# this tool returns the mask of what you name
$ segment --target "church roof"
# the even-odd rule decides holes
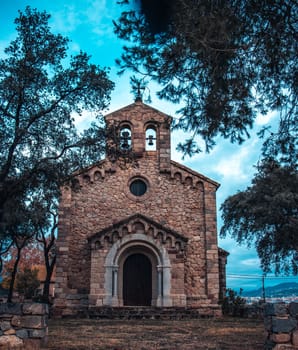
[[[124,113],[129,112],[133,109],[140,107],[145,110],[150,111],[151,111],[165,117],[166,118],[171,120],[172,118],[171,116],[151,106],[146,104],[141,101],[137,101],[133,103],[120,108],[114,111],[109,113],[104,116],[105,119],[111,119],[115,116],[113,115],[117,115],[120,113]]]
[[[204,181],[208,182],[212,184],[217,188],[221,185],[217,182],[207,177],[196,171],[175,161],[171,160],[171,164],[175,167],[187,172],[188,173],[195,176],[199,178],[203,181]]]

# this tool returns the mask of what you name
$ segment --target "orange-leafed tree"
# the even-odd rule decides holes
[[[43,283],[43,291],[42,298],[44,302],[49,302],[50,289],[50,285],[56,261],[55,244],[57,224],[57,207],[56,203],[50,202],[46,193],[41,193],[37,194],[32,194],[34,206],[34,215],[31,228],[33,233],[24,235],[13,235],[11,246],[7,249],[6,253],[2,254],[3,268],[2,274],[3,278],[2,286],[8,289],[8,301],[12,301],[13,289],[17,286],[18,278],[24,275],[24,272],[29,270],[33,271],[35,269],[39,270],[38,277],[39,281]]]
[[[33,266],[43,265],[44,263],[43,250],[41,245],[36,241],[33,236],[15,237],[13,244],[3,257],[3,269],[2,274],[3,278],[2,285],[3,287],[8,289],[8,302],[12,301],[13,292],[16,285],[18,281],[18,274],[24,273],[25,270],[31,270]]]

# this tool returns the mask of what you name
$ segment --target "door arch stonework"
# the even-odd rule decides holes
[[[151,306],[172,306],[171,293],[171,266],[167,250],[163,247],[156,244],[153,238],[140,233],[131,235],[128,235],[115,242],[110,249],[106,257],[104,266],[105,270],[104,279],[104,286],[105,294],[103,300],[103,305],[114,306],[123,306],[123,265],[126,259],[129,255],[138,253],[143,254],[150,260],[152,267],[152,297]],[[91,295],[92,293],[92,281],[91,283]]]
[[[112,225],[100,231],[88,239],[90,243],[91,253],[89,305],[98,306],[123,306],[123,265],[127,257],[133,254],[141,254],[147,257],[150,261],[152,268],[152,279],[151,283],[152,289],[151,302],[151,306],[186,306],[186,298],[184,286],[185,272],[185,256],[184,254],[187,242],[187,238],[141,214],[136,214]]]
[[[111,304],[114,306],[123,306],[123,265],[125,260],[129,255],[138,253],[143,254],[151,261],[152,269],[152,295],[151,306],[171,306],[172,304],[170,296],[171,284],[171,270],[170,261],[166,249],[157,246],[154,240],[144,234],[138,233],[139,234],[128,235],[113,245],[107,257],[106,262],[113,260],[112,287],[113,295]],[[105,287],[109,287],[110,271],[109,267],[111,265],[106,264],[105,282]]]

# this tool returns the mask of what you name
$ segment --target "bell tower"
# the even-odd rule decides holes
[[[143,103],[139,97],[133,104],[104,116],[108,128],[114,125],[117,135],[114,142],[113,140],[114,145],[119,151],[126,152],[130,151],[138,158],[154,158],[159,164],[160,172],[170,172],[170,166],[171,149],[170,140],[170,127],[172,118],[169,116]]]

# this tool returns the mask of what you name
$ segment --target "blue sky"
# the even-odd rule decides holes
[[[113,111],[133,102],[133,97],[130,92],[129,77],[131,73],[118,77],[114,60],[120,56],[122,43],[114,36],[112,20],[117,18],[122,8],[116,4],[116,0],[66,0],[62,1],[54,0],[3,0],[0,5],[0,57],[3,56],[3,50],[16,35],[15,30],[14,20],[18,15],[18,10],[24,10],[27,5],[40,10],[46,10],[51,16],[50,25],[53,32],[62,34],[70,39],[69,48],[69,54],[75,54],[82,50],[92,56],[91,61],[103,67],[110,67],[110,79],[115,82],[116,86],[112,96],[109,111]],[[251,138],[240,146],[230,144],[227,140],[218,139],[216,147],[208,154],[204,153],[182,160],[182,155],[175,150],[175,146],[185,135],[180,132],[175,132],[172,136],[172,159],[178,161],[222,184],[217,193],[217,201],[218,209],[227,196],[234,194],[239,190],[243,190],[249,185],[255,171],[254,166],[258,160],[260,153],[261,141],[256,137],[256,133],[265,123],[277,121],[277,115],[272,113],[265,116],[259,116],[251,133]],[[237,290],[241,287],[245,290],[260,288],[262,271],[259,266],[259,261],[254,248],[248,249],[244,246],[238,246],[235,241],[230,238],[219,239],[219,245],[230,253],[227,267],[228,287]],[[157,99],[154,93],[158,87],[154,84],[149,84],[151,94],[152,106],[174,117],[177,106]],[[85,128],[94,117],[86,112],[81,116],[76,118],[78,127]],[[289,281],[289,278],[279,278],[274,277],[266,279],[265,285],[271,285]],[[220,212],[218,218],[218,230],[221,225]]]

